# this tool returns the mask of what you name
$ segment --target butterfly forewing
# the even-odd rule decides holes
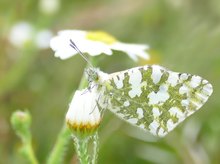
[[[201,107],[212,93],[212,85],[207,81],[199,76],[182,73],[173,72],[157,65],[147,66],[133,68],[128,70],[108,75],[110,79],[106,80],[102,88],[105,99],[99,105],[105,107],[114,113],[119,117],[124,120],[143,129],[148,131],[154,135],[163,136],[172,130],[182,121]]]

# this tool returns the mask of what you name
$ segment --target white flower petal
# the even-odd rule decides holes
[[[68,49],[64,50],[66,51],[62,51],[60,50],[55,52],[55,57],[59,57],[64,60],[65,59],[67,59],[75,55],[76,54],[78,53],[76,52],[72,52],[72,50]]]
[[[149,54],[144,51],[150,48],[149,47],[148,45],[134,44],[130,44],[118,42],[117,42],[111,45],[111,47],[112,49],[125,52],[126,53],[134,60],[137,60],[137,57],[135,56],[143,57],[141,58],[149,59]]]
[[[99,124],[101,117],[101,115],[97,106],[96,102],[97,98],[97,94],[95,89],[94,89],[90,91],[83,90],[81,91],[78,90],[76,91],[72,100],[70,104],[69,109],[66,115],[66,119],[70,124],[79,125],[95,125]]]
[[[133,53],[127,52],[127,54],[132,60],[137,61],[138,59],[138,57]]]
[[[136,55],[145,59],[148,60],[150,59],[150,56],[147,52],[143,51],[138,51],[137,50]]]
[[[63,30],[65,31],[60,31],[56,37],[52,38],[50,44],[51,48],[55,51],[55,55],[56,57],[60,57],[62,59],[66,59],[78,53],[70,46],[70,39],[72,40],[83,53],[87,53],[91,55],[92,56],[96,56],[101,54],[104,53],[108,55],[111,55],[112,53],[111,49],[105,44],[101,42],[95,41],[90,40],[86,39],[86,34],[87,32],[79,30]]]
[[[63,36],[67,36],[67,37],[71,35],[71,37],[75,37],[81,39],[79,38],[84,39],[86,36],[87,32],[82,30],[62,30],[64,31],[60,31],[59,30],[58,35]]]
[[[58,36],[52,38],[50,44],[51,48],[55,51],[55,55],[56,57],[60,57],[62,59],[66,59],[77,54],[74,49],[70,46],[70,39],[72,40],[83,53],[87,53],[92,56],[96,56],[101,54],[112,55],[112,50],[116,50],[125,52],[130,57],[134,60],[135,60],[139,59],[137,58],[138,56],[146,59],[149,59],[149,54],[145,52],[149,47],[147,45],[135,44],[128,44],[116,41],[115,43],[110,44],[103,41],[102,40],[103,38],[99,40],[92,39],[89,39],[88,36],[89,32],[80,30],[66,30],[58,32]]]
[[[104,53],[108,55],[111,55],[112,53],[111,49],[105,44],[101,42],[93,41],[91,41],[87,40],[89,41],[84,41],[84,43],[82,44],[77,44],[78,47],[82,52],[90,54],[92,56],[96,56],[101,54]]]

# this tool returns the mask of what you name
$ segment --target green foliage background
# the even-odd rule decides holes
[[[21,0],[13,1],[1,0],[0,5],[0,124],[0,163],[23,163],[24,161],[17,153],[20,146],[20,142],[10,126],[10,116],[16,109],[29,109],[32,116],[33,147],[41,164],[45,162],[51,149],[62,126],[69,103],[75,90],[78,86],[86,64],[79,55],[64,61],[54,57],[52,49],[41,50],[31,44],[22,49],[17,48],[10,44],[8,37],[11,28],[16,22],[25,21],[30,23],[37,29],[51,29],[55,35],[59,30],[68,29],[101,30],[108,32],[123,42],[140,43],[149,44],[151,48],[150,53],[153,58],[149,61],[140,61],[138,65],[156,63],[175,71],[197,74],[207,79],[213,84],[214,92],[207,103],[203,106],[201,110],[189,118],[165,138],[159,139],[136,129],[118,119],[111,112],[106,113],[100,128],[100,146],[99,163],[111,164],[156,163],[219,163],[220,159],[220,103],[219,99],[220,93],[220,0],[214,0],[111,0],[60,1],[59,9],[56,13],[48,15],[40,11],[38,0]],[[136,65],[124,54],[117,53],[109,57],[104,56],[100,57],[100,66],[102,70],[109,73],[118,71],[132,67]],[[65,163],[77,163],[72,142],[66,149]]]

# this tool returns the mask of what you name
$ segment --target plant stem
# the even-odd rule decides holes
[[[23,149],[22,149],[24,154],[26,158],[29,162],[29,163],[34,164],[38,164],[38,162],[36,158],[32,148],[31,141],[27,141],[24,145]]]
[[[96,132],[93,137],[93,153],[92,160],[92,164],[95,164],[97,162],[98,156],[99,146],[98,148],[99,144],[99,143],[98,139],[99,141],[98,134],[97,132]]]
[[[89,158],[88,147],[89,137],[83,138],[75,137],[74,135],[75,146],[76,150],[80,163],[81,164],[87,164],[91,163],[88,161],[90,160]]]
[[[65,150],[66,148],[66,144],[67,146],[70,140],[70,134],[71,134],[69,130],[66,126],[65,123],[60,133],[53,149],[50,155],[49,156],[47,163],[48,164],[58,164],[62,163],[64,155]]]

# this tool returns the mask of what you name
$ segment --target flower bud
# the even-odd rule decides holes
[[[27,111],[17,111],[13,113],[11,117],[11,123],[16,132],[17,135],[24,139],[29,138],[30,136],[30,132],[31,118],[30,113]]]
[[[96,102],[97,100],[97,94],[95,90],[94,89],[90,91],[88,90],[83,90],[81,91],[77,90],[74,95],[71,103],[70,104],[69,109],[66,115],[66,121],[68,126],[74,133],[82,135],[88,135],[93,132],[97,129],[100,123],[101,119],[101,115]]]

